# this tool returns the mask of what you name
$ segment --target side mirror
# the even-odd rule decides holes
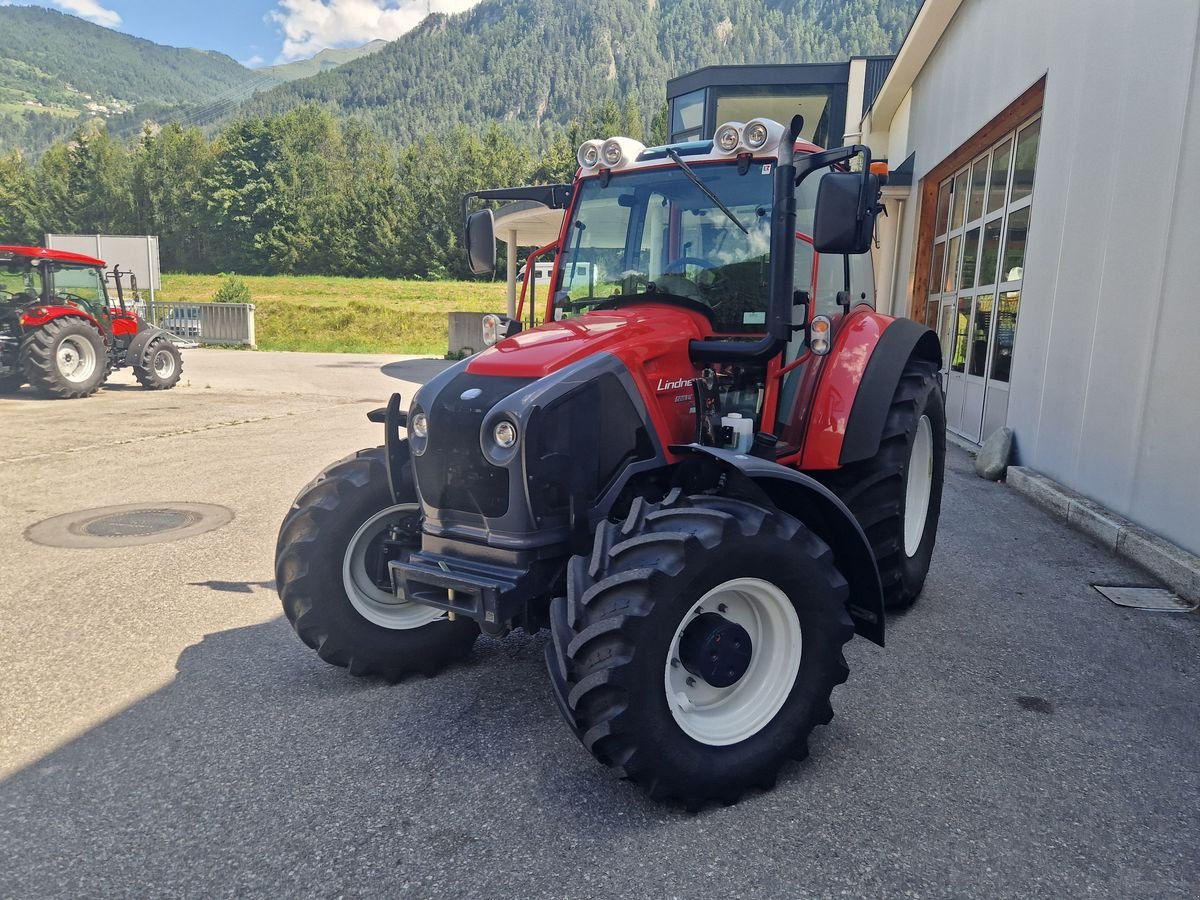
[[[813,245],[817,252],[835,254],[862,254],[868,252],[871,246],[880,193],[879,176],[866,172],[830,172],[824,175],[818,187],[813,226]]]
[[[496,245],[493,212],[489,209],[485,209],[468,216],[466,223],[466,248],[471,272],[476,275],[492,274],[496,264]]]

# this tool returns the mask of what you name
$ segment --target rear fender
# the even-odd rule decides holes
[[[860,306],[841,323],[812,404],[799,468],[806,471],[835,469],[853,462],[871,458],[877,453],[895,390],[905,366],[912,357],[928,358],[936,366],[940,364],[941,352],[936,334],[925,326],[910,319],[894,319]]]
[[[672,451],[681,455],[707,456],[716,462],[725,478],[723,487],[726,492],[763,505],[772,505],[800,520],[828,545],[834,553],[835,565],[848,582],[850,590],[847,608],[858,634],[879,645],[884,646],[884,605],[882,588],[872,549],[856,519],[838,497],[827,488],[809,476],[767,460],[716,448],[693,444],[671,447]]]
[[[26,328],[35,328],[40,327],[53,320],[70,317],[83,319],[99,329],[103,330],[95,318],[80,308],[70,306],[52,305],[36,305],[22,312],[20,318],[20,324]]]

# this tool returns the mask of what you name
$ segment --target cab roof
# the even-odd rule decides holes
[[[37,247],[10,245],[0,245],[0,261],[13,258],[39,259],[66,262],[94,266],[104,267],[106,263],[102,260],[84,255],[65,251],[54,250]]]

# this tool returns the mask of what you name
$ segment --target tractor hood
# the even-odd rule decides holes
[[[676,378],[694,378],[687,352],[689,341],[701,339],[711,334],[711,325],[701,312],[661,303],[637,303],[618,310],[594,312],[578,317],[550,323],[506,339],[471,359],[466,370],[472,374],[537,379],[548,375],[593,354],[604,352],[620,357],[632,372],[658,368],[656,361],[664,362]]]

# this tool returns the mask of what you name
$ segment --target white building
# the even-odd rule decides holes
[[[894,65],[863,120],[861,139],[903,172],[911,171],[911,186],[889,186],[876,264],[880,310],[927,321],[942,337],[950,428],[976,443],[1004,423],[1014,428],[1018,460],[1195,553],[1200,553],[1200,125],[1200,2],[1186,0],[925,0]]]

